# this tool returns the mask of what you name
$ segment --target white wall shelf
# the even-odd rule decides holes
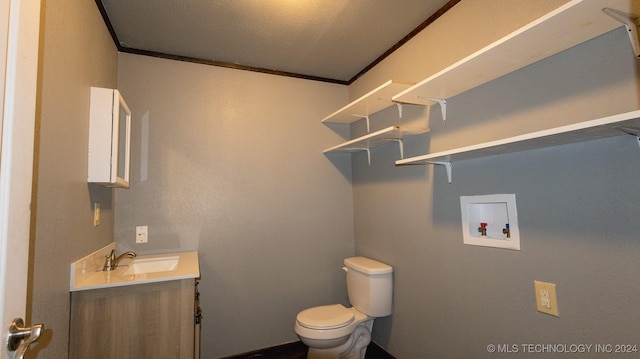
[[[619,14],[627,14],[630,19],[636,18],[640,11],[640,5],[635,0],[573,0],[553,11],[487,46],[392,97],[393,102],[426,105],[440,104],[443,108],[443,118],[446,119],[446,102],[437,101],[447,99],[567,49],[603,34],[623,25],[623,23],[603,11],[604,8],[612,9]],[[633,48],[638,46],[631,35]]]
[[[324,123],[333,123],[350,124],[361,119],[366,118],[368,123],[369,116],[395,104],[391,99],[395,95],[413,85],[412,84],[397,82],[389,80],[371,91],[321,120]]]
[[[322,153],[346,153],[362,151],[367,151],[369,155],[369,164],[370,162],[370,149],[377,146],[390,142],[398,142],[400,147],[401,158],[404,158],[403,139],[413,136],[426,133],[431,130],[427,128],[422,128],[398,126],[391,126],[386,128],[352,140],[325,150]]]
[[[490,156],[500,154],[510,153],[560,145],[585,141],[626,134],[635,136],[640,143],[640,110],[629,112],[573,124],[502,139],[430,154],[413,157],[396,161],[396,165],[417,165],[434,164],[446,166],[449,184],[451,182],[451,172],[452,162]]]

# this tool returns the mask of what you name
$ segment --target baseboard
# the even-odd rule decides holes
[[[367,352],[366,353],[365,358],[368,358],[371,354],[371,358],[382,359],[396,359],[395,357],[390,354],[384,349],[378,345],[374,342],[371,342],[367,348]]]
[[[296,342],[287,343],[275,346],[252,351],[235,355],[224,357],[219,359],[239,359],[262,358],[282,358],[286,357],[297,358],[305,358],[306,356],[307,347],[300,341],[294,341]],[[365,358],[368,359],[396,359],[395,357],[388,353],[373,341],[368,346]]]
[[[306,353],[307,348],[305,344],[300,341],[294,341],[296,342],[287,343],[271,347],[256,350],[226,357],[218,358],[221,359],[239,359],[260,358],[264,358],[277,357],[278,355],[283,356],[289,353],[295,354],[296,353]]]

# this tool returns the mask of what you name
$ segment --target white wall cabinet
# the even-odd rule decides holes
[[[88,182],[113,187],[129,188],[130,158],[131,123],[131,111],[118,90],[105,88],[91,87],[88,166]]]

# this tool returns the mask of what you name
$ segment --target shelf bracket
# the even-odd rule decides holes
[[[617,129],[629,135],[636,137],[639,147],[640,145],[640,128],[623,126],[619,126],[621,127],[617,127]]]
[[[439,98],[435,98],[419,97],[426,100],[436,102],[440,105],[442,116],[443,122],[446,122],[447,116],[447,100],[445,99]]]
[[[355,117],[362,118],[366,119],[367,128],[367,132],[370,132],[370,120],[369,115],[360,115],[352,114],[351,116]]]
[[[400,155],[401,159],[404,159],[404,141],[401,139],[388,139],[391,141],[397,142],[399,145]]]
[[[402,103],[396,103],[396,104],[398,111],[400,120],[401,118],[402,120],[402,113],[403,115],[402,109],[403,111]]]
[[[602,11],[616,20],[620,22],[625,26],[629,36],[636,58],[640,60],[640,39],[639,32],[640,24],[638,20],[638,17],[631,14],[628,14],[615,9],[607,8],[603,8]]]
[[[452,183],[452,163],[450,162],[445,161],[443,162],[428,162],[436,165],[440,165],[444,166],[447,174],[448,184]]]
[[[368,160],[368,164],[371,165],[371,158],[370,149],[368,148],[354,148],[349,152],[360,151],[366,151],[367,153]]]

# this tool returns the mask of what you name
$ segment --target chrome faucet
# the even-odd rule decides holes
[[[118,264],[124,257],[128,257],[132,258],[136,257],[136,253],[131,251],[128,251],[116,257],[116,253],[115,249],[111,251],[110,255],[105,256],[105,263],[103,269],[103,271],[109,271],[114,270],[117,268]]]

